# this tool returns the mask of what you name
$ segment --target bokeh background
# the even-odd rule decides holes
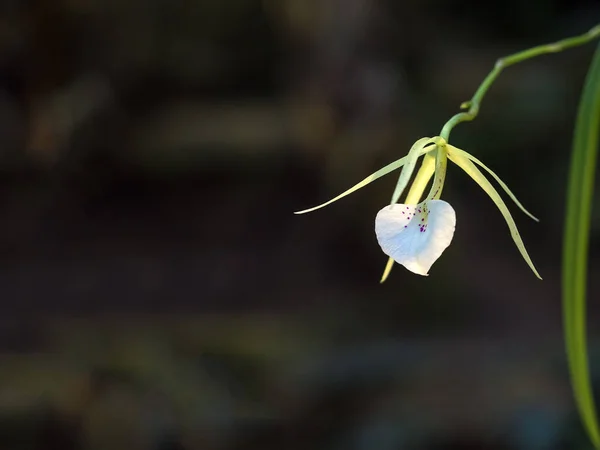
[[[499,212],[477,185],[457,168],[450,166],[444,196],[458,211],[455,241],[425,279],[396,266],[387,284],[377,283],[386,261],[373,235],[374,216],[391,195],[397,176],[390,176],[319,212],[297,217],[291,213],[324,201],[406,152],[415,139],[436,134],[461,103],[470,98],[498,57],[589,30],[599,19],[600,5],[592,0],[508,0],[488,3],[472,0],[5,0],[0,3],[0,449],[5,450],[330,450],[463,449],[552,450],[589,448],[574,411],[563,351],[560,308],[560,257],[566,174],[578,98],[594,44],[507,69],[489,92],[477,121],[456,127],[451,140],[492,166],[541,222],[537,225],[512,207],[523,238],[545,281],[538,282],[519,255]],[[590,331],[597,336],[600,216],[594,213],[591,260]]]

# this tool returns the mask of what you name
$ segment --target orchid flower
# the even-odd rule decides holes
[[[375,172],[348,190],[321,205],[294,213],[299,214],[308,213],[326,206],[364,187],[373,181],[397,169],[402,168],[390,205],[386,206],[379,211],[375,220],[375,231],[380,247],[389,258],[381,282],[385,281],[390,272],[394,262],[419,275],[427,276],[432,265],[450,244],[454,234],[456,222],[456,214],[451,205],[440,198],[444,184],[448,159],[456,164],[468,174],[490,197],[502,214],[509,228],[512,237],[520,253],[536,276],[541,279],[526,250],[515,223],[503,199],[477,166],[488,172],[522,211],[534,220],[539,221],[524,208],[507,186],[495,173],[476,158],[468,153],[447,143],[445,139],[438,137],[419,139],[412,147],[407,155]],[[423,158],[422,163],[403,203],[397,203],[409,183],[421,155]],[[433,181],[428,195],[421,201],[425,189],[433,176]]]

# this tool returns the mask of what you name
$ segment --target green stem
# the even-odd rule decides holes
[[[560,52],[567,49],[585,44],[600,36],[600,24],[594,27],[587,32],[579,36],[569,38],[553,43],[539,46],[528,49],[503,58],[498,59],[493,69],[484,80],[479,87],[470,101],[466,102],[461,105],[461,109],[468,109],[467,111],[459,113],[450,118],[443,127],[439,135],[447,141],[449,140],[450,133],[455,126],[462,122],[474,120],[477,116],[484,96],[504,68],[535,57],[540,55]]]

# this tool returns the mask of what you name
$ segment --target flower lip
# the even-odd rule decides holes
[[[451,242],[455,231],[456,219],[455,211],[448,202],[440,200],[427,200],[416,205],[397,204],[384,207],[378,213],[375,222],[375,229],[378,242],[385,254],[414,273],[427,276],[431,267]]]

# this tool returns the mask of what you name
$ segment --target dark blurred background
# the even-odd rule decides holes
[[[511,205],[526,245],[545,281],[538,281],[521,258],[498,210],[478,186],[456,167],[450,167],[444,196],[457,210],[458,222],[454,242],[424,279],[397,265],[386,284],[377,283],[386,261],[374,238],[374,214],[389,200],[398,175],[392,175],[323,210],[301,217],[291,213],[324,201],[405,153],[417,138],[438,134],[444,122],[472,95],[497,58],[542,43],[585,32],[600,20],[600,4],[590,0],[509,0],[491,3],[469,0],[1,0],[0,17],[0,450],[304,450],[589,449],[575,413],[563,354],[559,282],[566,175],[577,102],[594,44],[530,61],[507,70],[493,86],[476,121],[456,127],[451,142],[479,157],[497,172],[541,222],[537,225]],[[590,331],[597,336],[600,218],[595,212],[591,254]]]

